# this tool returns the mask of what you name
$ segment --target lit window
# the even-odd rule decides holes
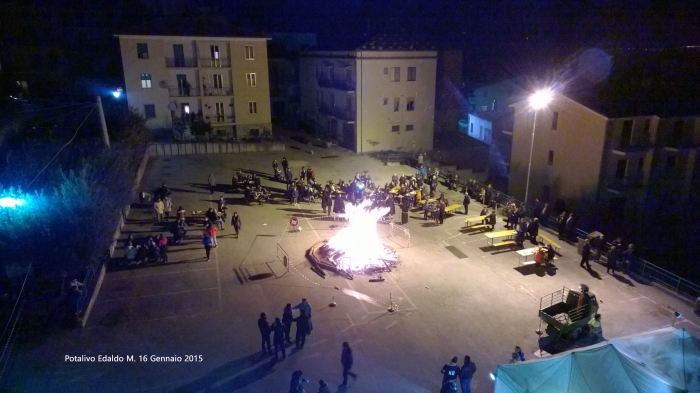
[[[249,113],[252,114],[256,114],[257,112],[257,102],[252,101],[250,102],[249,103]]]
[[[151,74],[141,74],[141,80],[142,88],[147,89],[153,88],[152,87],[152,83]]]
[[[148,105],[144,105],[144,111],[145,117],[148,119],[157,117],[156,116],[155,105],[153,104],[146,104]]]
[[[148,48],[147,44],[143,43],[137,43],[137,50],[138,58],[141,59],[148,59],[149,57],[148,52]]]
[[[407,81],[416,81],[416,67],[408,67],[407,74]]]
[[[414,98],[410,97],[412,98],[407,98],[406,110],[409,111],[414,111],[415,105],[415,98]]]
[[[256,85],[256,74],[254,73],[248,73],[246,74],[247,86],[251,87],[255,87]]]
[[[254,49],[252,45],[246,45],[245,48],[245,59],[248,60],[254,60]]]
[[[392,132],[400,132],[400,127],[399,125],[396,125],[392,126]]]

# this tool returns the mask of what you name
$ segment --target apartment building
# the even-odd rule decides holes
[[[270,88],[268,78],[267,38],[253,37],[169,35],[115,35],[119,38],[124,75],[126,95],[129,105],[144,115],[149,128],[168,128],[179,124],[185,127],[198,120],[209,123],[215,136],[229,138],[242,138],[271,132]]]
[[[302,53],[300,60],[301,108],[303,121],[316,131],[337,139],[340,145],[356,152],[366,152],[396,150],[407,151],[432,150],[434,129],[437,52],[433,50],[408,50],[409,45],[376,45],[372,44],[353,51],[318,51]]]

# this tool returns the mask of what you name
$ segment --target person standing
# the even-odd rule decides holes
[[[301,312],[305,312],[308,317],[311,318],[312,312],[312,311],[311,307],[306,298],[302,298],[302,302],[297,305],[293,307],[293,309],[297,309],[301,311]]]
[[[290,334],[292,322],[294,321],[293,313],[291,304],[287,302],[287,304],[283,310],[282,322],[285,327],[285,339],[288,344],[291,344]]]
[[[238,239],[239,233],[239,232],[242,226],[240,218],[237,212],[234,212],[232,216],[231,224],[235,231],[235,234]]]
[[[636,263],[636,257],[634,254],[635,249],[634,244],[629,244],[627,250],[623,252],[623,256],[622,258],[624,265],[625,273],[629,275],[634,270]]]
[[[302,166],[299,175],[299,180],[302,182],[304,182],[306,178],[307,172],[304,166]]]
[[[460,368],[459,377],[462,393],[471,393],[471,384],[473,376],[476,370],[475,364],[470,360],[470,356],[464,356],[464,365]]]
[[[289,165],[287,160],[286,157],[283,157],[282,164],[283,170],[287,171],[286,170],[288,169]]]
[[[469,203],[470,205],[471,200],[467,192],[464,193],[463,206],[464,204],[465,213],[463,214],[467,215],[469,211],[468,209]]]
[[[282,359],[286,359],[286,351],[284,343],[285,331],[286,333],[286,327],[283,322],[281,322],[279,318],[275,318],[275,320],[272,326],[273,338],[274,354],[275,360],[278,360],[278,351],[281,350],[282,355]]]
[[[217,234],[218,228],[210,223],[208,223],[206,229],[207,234],[210,236],[213,242],[213,245],[215,248],[218,247],[217,238]]]
[[[561,241],[564,236],[565,230],[566,228],[567,216],[566,212],[562,212],[559,217],[557,221],[558,225],[558,237]]]
[[[586,269],[590,269],[590,265],[589,260],[591,248],[590,242],[587,238],[584,242],[582,250],[582,257],[580,265],[580,267],[584,267],[584,263],[585,263],[585,267]]]
[[[310,321],[309,317],[304,309],[300,309],[300,316],[294,319],[296,323],[297,327],[296,332],[296,349],[303,349],[307,335],[310,333]]]
[[[455,355],[451,360],[451,362],[443,366],[441,372],[443,375],[441,393],[457,392],[457,379],[460,371],[460,367],[457,364],[458,359]]]
[[[573,213],[572,212],[566,222],[566,238],[569,240],[575,239],[575,232],[574,228],[575,222]]]
[[[304,383],[308,383],[310,381],[303,377],[303,373],[301,370],[293,371],[290,387],[289,393],[305,393],[304,386],[303,388]]]
[[[492,232],[495,228],[496,222],[496,214],[495,210],[491,210],[488,216],[488,222],[490,226],[491,224],[491,228]]]
[[[291,203],[294,205],[296,205],[298,204],[299,192],[297,187],[293,187],[291,193],[292,199]]]
[[[169,220],[171,211],[172,211],[172,201],[170,196],[166,196],[163,201],[164,205],[164,209],[165,217],[166,220]]]
[[[532,242],[535,243],[537,242],[537,238],[539,233],[539,226],[540,226],[538,218],[534,218],[532,223],[527,227],[528,233],[530,237]]]
[[[210,262],[210,254],[213,243],[212,239],[205,231],[202,242],[204,246],[206,254],[206,260]]]
[[[356,379],[357,375],[351,371],[352,366],[354,361],[351,348],[349,346],[348,342],[343,342],[342,345],[341,362],[343,369],[343,382],[340,386],[347,386],[347,379],[348,375],[349,375]]]
[[[261,336],[261,342],[262,350],[263,354],[267,354],[272,355],[271,345],[270,340],[270,336],[271,330],[269,324],[267,320],[266,313],[262,312],[257,322],[258,326]]]
[[[167,263],[168,262],[167,251],[167,247],[168,239],[161,232],[158,237],[157,245],[159,249],[160,253],[160,258],[162,259],[163,263]]]
[[[213,195],[216,185],[215,178],[213,174],[214,173],[210,173],[208,177],[208,183],[210,195]]]
[[[161,223],[164,221],[164,211],[165,207],[163,202],[159,199],[156,199],[156,200],[153,206],[156,213],[158,222]]]
[[[327,384],[323,379],[319,380],[319,388],[317,392],[318,393],[331,393],[331,392]]]
[[[446,204],[444,200],[440,200],[439,205],[439,224],[442,225],[444,221],[445,215]]]
[[[601,314],[595,314],[594,318],[591,319],[588,323],[590,330],[591,335],[595,341],[593,342],[598,342],[602,337],[602,335]]]
[[[612,245],[606,256],[607,258],[607,269],[606,271],[609,275],[611,268],[612,270],[612,274],[615,275],[615,271],[617,266],[618,256],[618,251],[616,247]]]
[[[596,251],[596,256],[595,261],[599,263],[604,247],[604,235],[601,234],[601,235],[595,238],[594,244]]]

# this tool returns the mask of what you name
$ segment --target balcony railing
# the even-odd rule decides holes
[[[323,77],[319,78],[317,76],[317,82],[320,87],[332,88],[333,89],[345,91],[355,91],[355,86],[351,81],[335,79],[331,79]]]
[[[208,86],[203,88],[203,96],[232,96],[233,94],[233,90],[232,86],[225,86],[213,88]]]
[[[197,67],[197,58],[165,58],[166,67],[171,68],[190,68]]]
[[[214,124],[235,123],[236,121],[235,116],[231,115],[230,116],[222,115],[215,115],[213,116],[206,116],[205,119],[207,123]]]
[[[346,121],[355,121],[355,111],[337,107],[330,107],[329,105],[321,104],[317,106],[320,113],[325,115],[330,116]]]
[[[196,97],[200,95],[199,88],[189,87],[181,87],[183,88],[175,87],[168,87],[169,97]]]
[[[231,62],[229,58],[221,58],[217,59],[209,58],[199,58],[199,66],[205,68],[226,68],[231,67]]]

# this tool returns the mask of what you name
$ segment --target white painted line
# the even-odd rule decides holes
[[[366,314],[364,315],[359,319],[365,320],[363,319],[365,319],[369,316]]]
[[[416,310],[418,309],[414,302],[410,299],[399,285],[397,281],[392,277],[389,274],[387,277],[392,281],[393,281],[396,286],[399,290],[403,296],[403,297],[409,301],[412,306],[412,308],[404,308],[401,310],[405,311],[409,311]]]
[[[188,293],[205,291],[214,290],[218,289],[218,287],[210,287],[212,288],[207,288],[192,290],[179,291],[175,292],[171,292],[160,294],[145,295],[143,296],[127,297],[111,299],[106,300],[103,302],[110,302],[124,300],[129,300],[145,298],[170,295]]]
[[[365,312],[365,313],[369,314],[369,312],[363,301],[362,301],[359,299],[357,299],[360,304]],[[350,288],[351,289],[356,292],[352,285],[350,280],[345,280],[348,285]]]
[[[307,346],[312,347],[313,347],[324,343],[328,341],[328,339],[322,339],[322,340],[315,342]]]
[[[218,290],[219,306],[219,312],[222,312],[223,308],[222,303],[222,295],[221,284],[219,268],[218,254],[215,248],[214,257],[214,258],[216,266],[217,286]]]
[[[213,270],[217,268],[203,268],[201,269],[196,269],[180,271],[166,272],[157,273],[151,274],[133,275],[129,276],[115,278],[111,278],[111,280],[120,280],[133,278],[146,277],[157,276],[171,274],[177,274],[193,272],[198,271]]]
[[[393,322],[388,325],[384,327],[384,330],[386,330],[392,327],[398,323],[399,322],[395,321]]]
[[[353,342],[349,343],[351,345],[355,345],[359,343],[364,341],[363,339],[359,339]]]
[[[320,242],[321,240],[321,238],[320,237],[313,226],[308,218],[305,219],[308,225],[312,230],[315,235]]]

